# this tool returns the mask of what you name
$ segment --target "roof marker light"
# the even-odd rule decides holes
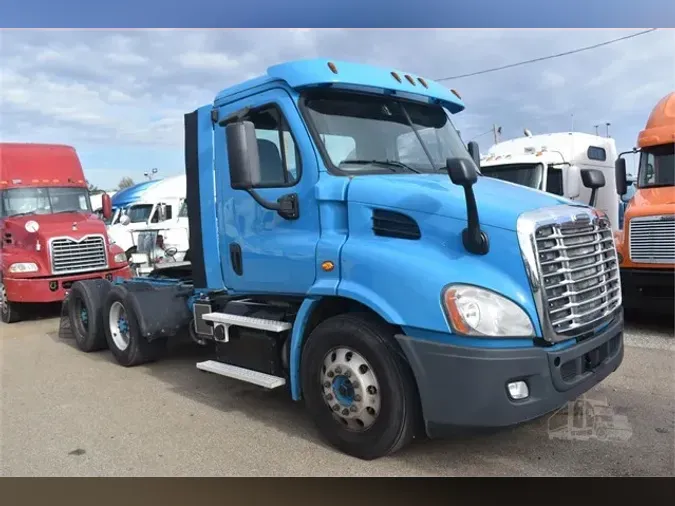
[[[456,90],[452,89],[450,91],[459,99],[461,100],[461,96],[460,95]]]
[[[426,88],[428,88],[428,84],[426,82],[423,78],[418,78],[418,81]]]
[[[406,74],[405,77],[414,87],[416,84],[414,80],[411,76]]]
[[[327,65],[334,74],[338,74],[338,72],[337,68],[334,63],[330,62],[329,61]]]
[[[391,74],[400,84],[402,81],[400,77],[396,72],[392,71]]]

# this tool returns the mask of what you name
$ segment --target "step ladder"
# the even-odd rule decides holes
[[[292,325],[291,323],[237,315],[224,313],[213,312],[201,315],[201,319],[214,323],[214,330],[218,327],[224,328],[224,339],[220,339],[219,342],[229,342],[229,330],[230,326],[237,326],[279,333],[291,329]]]
[[[292,329],[291,323],[224,313],[213,312],[202,314],[201,319],[214,323],[214,332],[217,327],[222,327],[224,331],[224,339],[218,339],[218,342],[229,342],[229,327],[237,326],[278,333]],[[260,386],[269,389],[275,389],[286,384],[285,378],[279,377],[256,371],[212,360],[196,363],[198,369]]]

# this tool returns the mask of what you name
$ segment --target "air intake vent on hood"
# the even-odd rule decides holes
[[[376,235],[380,236],[397,238],[413,240],[417,240],[421,238],[421,232],[416,221],[408,216],[401,213],[385,210],[376,209],[373,213],[373,230]]]

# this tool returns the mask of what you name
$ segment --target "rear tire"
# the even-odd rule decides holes
[[[122,286],[114,286],[107,295],[104,306],[104,329],[108,346],[116,360],[121,366],[130,367],[155,361],[159,358],[166,348],[167,340],[162,338],[151,341],[146,340],[140,333],[136,315],[132,307],[128,302],[128,291]]]
[[[323,322],[312,331],[304,347],[301,363],[302,388],[306,406],[323,437],[334,447],[345,453],[364,460],[371,460],[396,452],[414,438],[419,409],[418,395],[412,371],[393,341],[394,329],[371,314],[339,314]]]
[[[6,290],[4,284],[0,283],[0,317],[3,323],[9,324],[17,322],[21,320],[21,314],[19,308],[19,304],[15,302],[10,302],[7,298]]]
[[[104,331],[103,309],[105,298],[112,286],[107,280],[98,279],[76,282],[73,286],[68,299],[68,314],[71,330],[79,349],[85,352],[93,352],[107,348],[107,343]]]

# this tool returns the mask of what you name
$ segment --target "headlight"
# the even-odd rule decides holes
[[[38,268],[37,264],[33,263],[15,263],[10,265],[9,270],[10,273],[26,273],[37,272]]]
[[[127,258],[125,253],[123,252],[121,253],[115,254],[114,258],[114,262],[117,263],[123,263],[127,262]]]
[[[443,294],[443,300],[449,322],[456,333],[471,336],[498,337],[527,337],[534,336],[534,330],[531,320],[524,310],[514,302],[491,291],[473,286],[467,285],[450,285]]]

